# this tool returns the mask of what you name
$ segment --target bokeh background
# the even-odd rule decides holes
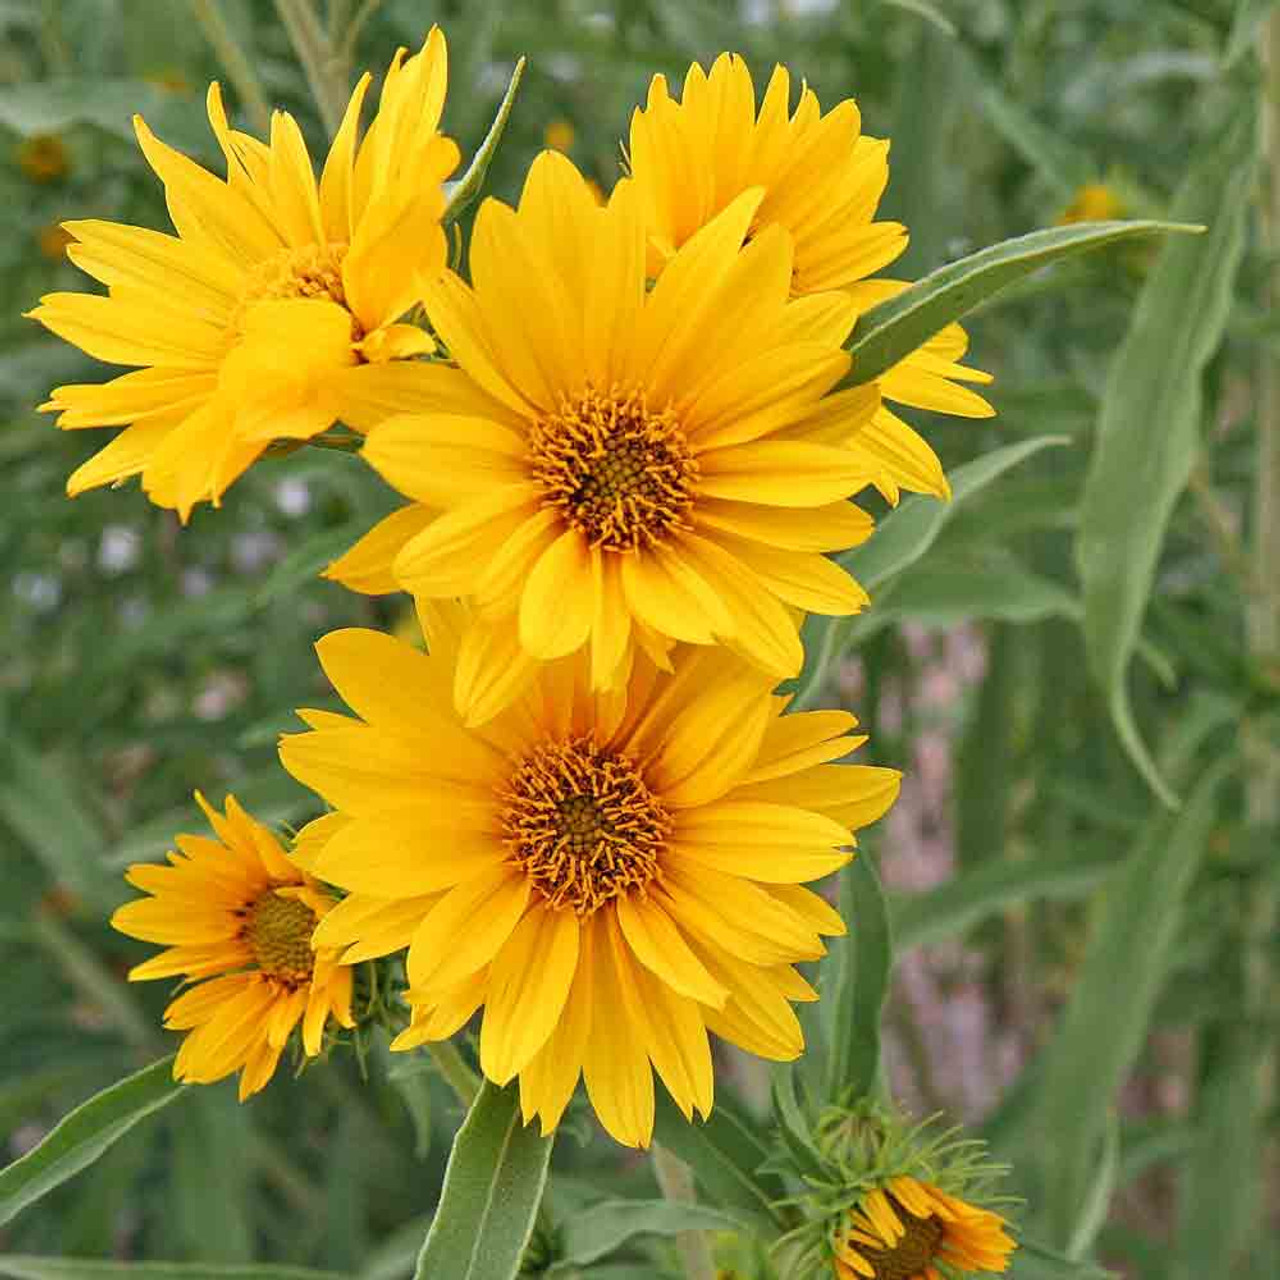
[[[1230,309],[1209,361],[1200,451],[1166,539],[1132,680],[1138,722],[1171,786],[1183,795],[1252,733],[1262,755],[1225,775],[1159,920],[1116,920],[1116,887],[1139,853],[1176,846],[1182,832],[1129,761],[1086,666],[1074,548],[1078,510],[1109,371],[1157,249],[1120,247],[1037,276],[971,318],[972,361],[996,374],[991,422],[912,418],[951,467],[1032,435],[1065,437],[956,510],[936,544],[864,626],[826,687],[872,734],[867,760],[906,770],[902,801],[867,843],[891,892],[899,955],[885,1023],[890,1080],[908,1107],[970,1123],[1013,1162],[1028,1221],[1052,1223],[1055,1164],[1087,1112],[1105,1120],[1086,1246],[1125,1276],[1280,1275],[1275,1107],[1266,1091],[1276,1028],[1276,815],[1256,803],[1257,772],[1274,750],[1277,671],[1246,656],[1245,600],[1268,586],[1245,561],[1258,446],[1258,371],[1280,333],[1264,287],[1271,262],[1252,215]],[[5,0],[0,5],[0,1026],[0,1163],[22,1153],[72,1104],[165,1051],[162,983],[130,988],[122,974],[148,951],[106,928],[130,862],[161,857],[175,831],[201,829],[190,793],[234,791],[261,818],[298,824],[315,803],[278,768],[273,744],[296,706],[329,702],[310,644],[337,625],[402,625],[404,599],[363,600],[314,576],[395,501],[358,458],[312,449],[260,465],[185,529],[132,486],[66,500],[64,478],[107,437],[56,430],[33,410],[53,385],[108,374],[20,317],[46,291],[86,287],[65,256],[61,219],[97,217],[167,228],[160,190],[132,140],[130,113],[211,167],[218,156],[202,116],[206,82],[224,77],[192,5],[178,0]],[[690,61],[737,49],[762,83],[781,60],[828,104],[856,95],[866,133],[892,137],[892,182],[881,210],[908,223],[912,247],[893,273],[914,277],[983,245],[1073,217],[1164,216],[1190,166],[1263,92],[1254,49],[1270,4],[1229,0],[868,0],[852,3],[708,0],[385,1],[332,7],[363,16],[352,61],[380,75],[398,44],[417,46],[432,21],[445,27],[452,61],[445,125],[468,157],[482,139],[518,54],[530,63],[488,190],[509,199],[539,148],[561,148],[607,192],[620,173],[627,119],[656,71],[678,85]],[[307,1263],[386,1280],[409,1273],[460,1111],[422,1058],[371,1045],[363,1059],[345,1050],[240,1108],[231,1087],[203,1088],[127,1136],[102,1161],[0,1231],[0,1251],[127,1259]],[[556,1149],[553,1215],[600,1191],[656,1195],[650,1169],[576,1116]],[[318,154],[324,142],[304,81],[270,0],[226,0],[221,7],[275,102],[296,112]],[[659,1277],[672,1258],[656,1241],[590,1275]],[[760,1107],[768,1077],[739,1057],[724,1060],[725,1089]],[[722,1264],[745,1278],[761,1263],[722,1240]],[[1094,1075],[1099,1049],[1121,1043],[1115,1076]]]

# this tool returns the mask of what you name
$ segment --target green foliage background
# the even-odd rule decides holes
[[[1277,326],[1266,288],[1280,240],[1267,241],[1255,124],[1265,81],[1253,51],[1272,5],[1253,0],[900,0],[824,6],[682,0],[383,2],[361,27],[355,63],[381,72],[398,43],[416,46],[433,20],[446,28],[452,61],[445,125],[469,157],[483,136],[518,54],[531,60],[488,190],[511,198],[553,119],[573,125],[572,158],[607,190],[616,177],[629,114],[657,70],[678,83],[690,61],[738,49],[762,81],[775,60],[808,79],[826,105],[855,94],[868,132],[894,140],[886,213],[909,223],[912,248],[893,273],[919,275],[984,246],[1056,221],[1085,182],[1105,182],[1127,215],[1206,223],[1205,236],[1127,242],[1032,275],[969,318],[974,363],[997,373],[991,422],[917,419],[951,472],[993,454],[944,514],[931,499],[909,499],[873,544],[875,609],[849,626],[812,620],[806,698],[851,704],[872,736],[874,760],[927,775],[923,743],[946,759],[934,887],[910,890],[893,870],[927,803],[907,788],[905,821],[867,842],[885,872],[899,975],[886,1004],[887,1077],[914,1103],[974,1123],[1010,1161],[1027,1231],[1074,1264],[1024,1251],[1015,1275],[1088,1275],[1095,1260],[1137,1277],[1280,1274],[1274,1075],[1280,640],[1264,621],[1280,590],[1280,563],[1260,554],[1263,433],[1280,434],[1273,384]],[[234,791],[262,819],[298,823],[315,803],[277,767],[273,742],[296,706],[326,704],[311,642],[342,624],[396,626],[405,602],[357,598],[313,575],[394,503],[380,479],[350,456],[307,450],[254,468],[216,512],[202,507],[186,531],[132,487],[65,500],[64,477],[106,437],[55,430],[31,411],[53,385],[107,374],[18,316],[44,292],[85,285],[72,265],[49,255],[49,227],[66,217],[166,226],[159,190],[132,141],[129,113],[140,109],[161,136],[213,164],[202,91],[221,71],[188,4],[169,0],[1,0],[0,5],[0,467],[0,1136],[16,1158],[76,1103],[167,1052],[161,983],[130,988],[121,975],[147,951],[105,927],[129,862],[161,856],[175,831],[200,828],[189,793]],[[131,1130],[88,1169],[0,1227],[0,1254],[212,1264],[303,1265],[379,1280],[411,1274],[462,1110],[424,1058],[372,1047],[364,1063],[344,1051],[240,1108],[230,1086],[194,1089]],[[600,1198],[656,1199],[654,1173],[575,1114],[557,1145],[530,1264],[564,1256],[564,1238],[614,1241],[580,1270],[601,1280],[678,1274],[673,1231],[716,1223],[650,1205],[640,1235],[582,1215]],[[299,114],[318,153],[323,135],[270,0],[229,0],[222,6],[273,100]],[[823,1018],[799,1075],[820,1090],[828,1062],[866,1061],[841,1035],[842,1017],[876,1018],[856,980],[875,959],[856,952],[827,962]],[[986,1021],[975,1045],[986,1103],[976,1106],[941,1026],[950,1002],[976,999]],[[764,1131],[768,1076],[737,1058],[726,1062],[717,1106]],[[24,142],[45,134],[65,147],[66,173],[37,182],[20,165]],[[718,1232],[720,1263],[743,1277],[767,1274],[757,1250]],[[99,1270],[0,1257],[0,1275],[89,1277]],[[685,1146],[705,1201],[729,1208],[696,1138]]]

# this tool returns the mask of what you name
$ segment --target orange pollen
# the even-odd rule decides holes
[[[523,759],[502,794],[504,835],[512,859],[552,908],[571,907],[579,917],[588,917],[610,900],[635,891],[641,892],[659,873],[659,859],[673,823],[667,811],[647,787],[632,760],[599,748],[589,736],[541,745]]]
[[[590,388],[575,401],[563,398],[558,412],[537,420],[529,434],[532,477],[545,488],[545,504],[559,508],[569,523],[583,532],[592,546],[613,551],[633,551],[662,542],[672,529],[688,529],[698,465],[672,410],[652,414],[641,391],[600,393]]]
[[[886,1196],[906,1231],[895,1245],[874,1249],[858,1241],[853,1246],[875,1270],[875,1280],[919,1280],[937,1257],[945,1232],[944,1224],[937,1216],[919,1217],[911,1214],[896,1197],[886,1191]]]
[[[247,919],[242,934],[260,971],[289,985],[297,986],[310,980],[314,965],[314,954],[309,941],[317,923],[315,913],[303,902],[295,898],[279,896],[274,890],[269,890],[255,901],[246,913]]]
[[[332,301],[343,307],[347,305],[341,269],[349,247],[345,244],[329,244],[282,250],[256,265],[233,316],[232,327],[239,333],[242,329],[245,309],[253,303],[266,300],[315,299]],[[355,335],[356,323],[353,318],[353,340],[362,335]]]

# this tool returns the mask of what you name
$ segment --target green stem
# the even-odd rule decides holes
[[[673,1202],[695,1202],[696,1198],[692,1176],[687,1166],[677,1157],[658,1143],[653,1143],[652,1154],[655,1176],[664,1198]],[[687,1231],[676,1234],[676,1245],[687,1280],[715,1280],[716,1270],[707,1233],[700,1231]]]
[[[364,26],[381,5],[382,0],[364,0],[346,28],[340,39],[336,34],[334,38],[342,54],[349,61],[353,58],[359,36]]]
[[[255,130],[265,138],[270,128],[270,107],[254,67],[235,38],[226,21],[218,0],[189,0],[196,19],[210,45],[214,50]]]
[[[344,112],[348,95],[347,79],[341,56],[337,53],[309,0],[275,0],[276,9],[301,62],[323,123],[330,138],[336,134]]]
[[[469,1108],[478,1094],[481,1086],[480,1078],[470,1067],[452,1041],[429,1042],[426,1047],[437,1069],[464,1105]]]
[[[1252,539],[1253,579],[1247,607],[1247,646],[1254,667],[1272,671],[1280,661],[1280,467],[1280,361],[1268,345],[1261,347]],[[1272,971],[1272,950],[1277,920],[1277,890],[1274,876],[1259,876],[1250,887],[1245,914],[1245,995],[1247,1016],[1254,1025],[1267,1025],[1274,1005],[1275,976]],[[1266,249],[1280,252],[1280,13],[1273,12],[1262,29],[1263,97],[1261,106],[1264,161],[1268,167],[1264,192],[1263,224]],[[1266,743],[1263,725],[1247,725],[1244,742],[1246,819],[1260,833],[1280,825],[1280,762]],[[1264,1052],[1258,1101],[1259,1119],[1268,1113],[1275,1087],[1274,1064]],[[1280,268],[1271,267],[1266,296],[1273,310],[1280,302]]]

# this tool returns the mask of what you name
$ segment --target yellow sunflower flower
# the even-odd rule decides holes
[[[142,473],[143,487],[155,504],[178,509],[185,522],[197,501],[214,501],[276,438],[308,439],[339,419],[363,430],[398,393],[403,368],[396,361],[431,349],[429,336],[401,319],[420,299],[423,283],[446,263],[443,182],[459,161],[456,145],[437,131],[446,89],[447,57],[444,36],[434,28],[416,56],[395,55],[385,80],[376,117],[360,142],[359,115],[371,78],[361,77],[317,183],[300,127],[287,112],[274,114],[269,144],[229,128],[216,82],[208,92],[208,115],[229,169],[225,182],[158,140],[139,117],[134,124],[144,155],[164,185],[176,236],[95,220],[65,224],[77,242],[67,252],[80,267],[108,287],[107,296],[63,292],[47,295],[30,315],[55,333],[107,363],[139,367],[105,384],[59,386],[43,409],[59,412],[63,429],[132,424],[69,478],[70,495]]]
[[[486,1077],[503,1084],[518,1076],[525,1122],[538,1115],[545,1133],[557,1124],[581,1075],[603,1127],[622,1144],[647,1146],[654,1118],[653,1066],[686,1117],[711,1111],[713,1085],[708,1030],[765,1058],[794,1059],[804,1045],[790,1002],[817,997],[790,965],[825,953],[821,936],[845,932],[837,912],[802,885],[848,862],[853,830],[880,817],[896,797],[900,775],[889,769],[835,764],[866,739],[852,736],[855,718],[838,710],[783,716],[787,699],[771,694],[771,680],[723,649],[681,645],[666,672],[638,655],[625,688],[593,695],[585,655],[545,664],[519,701],[481,730],[464,729],[449,695],[468,622],[461,606],[420,605],[430,656],[383,633],[353,629],[330,633],[316,646],[329,680],[360,718],[304,711],[312,731],[282,738],[284,767],[335,807],[300,835],[300,855],[313,873],[350,891],[316,930],[316,945],[343,948],[346,963],[407,948],[411,1024],[392,1045],[400,1050],[453,1035],[483,1006],[479,1062]]]
[[[415,504],[392,514],[328,572],[358,590],[406,589],[423,598],[474,597],[479,612],[460,672],[459,707],[475,724],[502,705],[499,697],[483,712],[475,675],[502,667],[510,697],[537,664],[590,647],[593,688],[623,682],[637,645],[659,662],[676,641],[726,644],[779,679],[797,674],[804,657],[791,607],[831,614],[856,613],[868,598],[848,574],[820,553],[857,544],[871,533],[871,518],[844,500],[867,481],[866,467],[827,440],[855,433],[879,402],[874,386],[827,396],[849,367],[841,342],[853,320],[853,304],[841,293],[790,300],[791,245],[781,229],[742,244],[763,193],[746,191],[681,250],[652,292],[646,290],[643,229],[632,183],[623,180],[602,209],[570,160],[545,151],[531,168],[517,211],[491,199],[479,211],[469,250],[473,287],[447,273],[426,289],[427,312],[457,366],[431,365],[422,414],[388,420],[370,431],[363,456]]]
[[[1111,185],[1101,182],[1083,184],[1075,191],[1069,204],[1055,220],[1060,225],[1096,220],[1106,220],[1122,217],[1126,211],[1125,203]]]
[[[1004,1218],[992,1211],[975,1206],[927,1181],[902,1174],[864,1192],[833,1235],[833,1271],[838,1280],[933,1280],[982,1273],[1003,1273],[1016,1244],[1006,1232]]]
[[[165,1028],[187,1032],[174,1064],[175,1079],[196,1083],[211,1083],[239,1070],[241,1101],[267,1084],[296,1025],[302,1021],[301,1044],[308,1057],[319,1053],[329,1017],[351,1028],[351,969],[339,963],[335,949],[312,950],[310,938],[317,924],[334,905],[334,900],[285,855],[275,836],[228,795],[222,815],[196,794],[217,838],[181,834],[166,866],[138,863],[127,870],[128,882],[151,896],[128,903],[114,912],[112,926],[130,936],[168,948],[130,971],[132,981],[182,976],[191,986],[167,1007]]]
[[[775,225],[785,228],[795,242],[791,289],[797,296],[833,289],[850,291],[860,313],[906,285],[887,281],[865,282],[906,250],[907,231],[899,222],[875,220],[876,208],[888,182],[889,141],[864,136],[856,102],[846,99],[824,115],[813,91],[803,87],[794,113],[790,111],[791,80],[785,67],[776,65],[758,110],[750,71],[741,57],[726,53],[717,58],[709,74],[693,63],[685,79],[682,99],[672,99],[664,75],[653,78],[645,107],[633,112],[627,156],[649,233],[649,268],[656,276],[684,245],[748,188],[765,190],[748,232],[752,237]],[[951,325],[880,379],[884,399],[961,416],[986,417],[994,412],[984,399],[950,381],[990,382],[989,374],[957,364],[967,342],[959,325]],[[883,405],[867,428],[849,436],[849,447],[867,464],[872,480],[890,501],[897,501],[899,487],[947,496],[949,490],[940,463],[927,442]]]

